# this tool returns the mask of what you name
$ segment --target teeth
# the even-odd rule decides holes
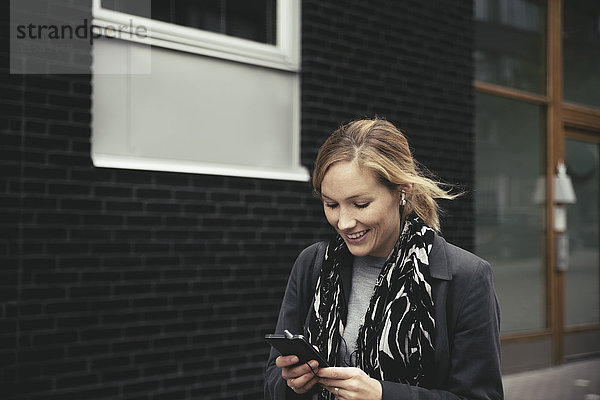
[[[348,238],[352,239],[356,239],[363,236],[367,233],[367,230],[353,234],[347,234]]]

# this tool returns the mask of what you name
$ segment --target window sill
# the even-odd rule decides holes
[[[230,176],[252,178],[270,179],[307,182],[310,178],[309,174],[306,168],[301,166],[296,169],[288,169],[262,168],[250,166],[223,165],[184,161],[152,158],[131,157],[106,154],[101,154],[93,153],[92,156],[93,165],[97,167],[127,169],[160,171]]]

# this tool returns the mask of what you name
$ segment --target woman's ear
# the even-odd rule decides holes
[[[409,183],[404,184],[398,185],[397,190],[398,198],[401,199],[402,195],[403,192],[406,200],[410,195],[410,192],[411,194],[413,188],[413,184]]]
[[[395,191],[393,194],[395,198],[399,205],[402,205],[406,203],[406,202],[410,196],[410,194],[409,194],[412,189],[412,184],[402,184],[397,186]]]

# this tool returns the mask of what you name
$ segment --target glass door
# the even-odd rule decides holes
[[[600,148],[600,138],[596,135],[573,131],[566,131],[567,137],[565,141],[565,158],[568,173],[571,177],[576,197],[576,203],[567,206],[567,231],[569,239],[569,259],[568,268],[564,275],[564,298],[563,355],[565,360],[583,357],[600,351],[600,222],[599,218],[600,200],[600,172],[599,168]]]

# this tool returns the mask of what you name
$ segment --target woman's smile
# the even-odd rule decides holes
[[[360,232],[351,234],[346,234],[347,238],[351,240],[357,240],[357,241],[363,238],[367,234],[368,230],[365,230]]]

